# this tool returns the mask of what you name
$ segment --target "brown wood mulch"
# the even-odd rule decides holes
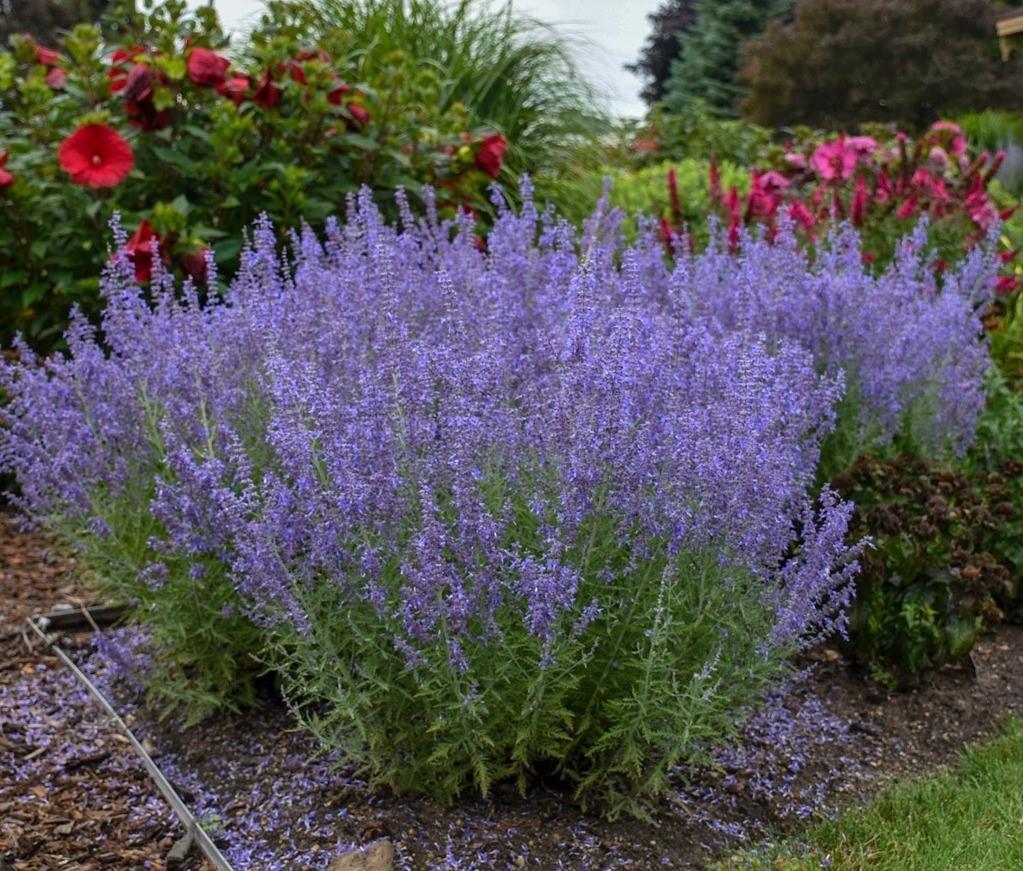
[[[0,512],[0,871],[91,871],[95,869],[161,869],[167,867],[166,856],[182,832],[169,807],[164,802],[125,738],[116,731],[72,676],[28,631],[23,620],[58,603],[80,604],[80,591],[71,579],[72,563],[48,550],[46,539],[20,530],[14,517]],[[202,867],[195,859],[187,867]]]

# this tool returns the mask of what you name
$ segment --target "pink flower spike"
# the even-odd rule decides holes
[[[712,157],[710,161],[709,170],[709,192],[710,200],[714,204],[723,202],[720,170],[716,158]]]
[[[918,202],[917,196],[914,194],[907,198],[899,207],[897,211],[897,217],[901,219],[906,219],[912,216],[915,212],[917,208]]]
[[[851,213],[851,219],[854,225],[858,226],[862,225],[869,200],[869,196],[865,179],[861,176],[857,178]]]
[[[794,221],[805,229],[810,230],[814,227],[815,223],[813,215],[807,206],[801,202],[797,201],[789,204],[788,209],[788,214]]]
[[[672,217],[675,222],[680,222],[682,218],[682,207],[678,187],[677,174],[674,166],[668,170],[667,179]]]

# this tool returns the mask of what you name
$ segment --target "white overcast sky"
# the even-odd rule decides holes
[[[623,69],[623,65],[636,59],[649,30],[646,16],[660,5],[661,0],[511,0],[516,10],[560,27],[577,39],[576,51],[581,67],[591,80],[607,98],[610,109],[620,115],[641,116],[645,108],[638,96],[641,81]],[[213,0],[226,27],[230,29],[242,28],[256,19],[263,5],[262,0]],[[192,6],[204,5],[208,0],[190,0]]]

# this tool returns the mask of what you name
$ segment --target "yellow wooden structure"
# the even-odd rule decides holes
[[[1023,8],[1018,8],[1003,13],[996,22],[996,31],[999,41],[1003,60],[1008,61],[1014,51],[1020,44],[1023,33]]]

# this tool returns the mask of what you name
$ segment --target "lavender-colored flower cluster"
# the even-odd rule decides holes
[[[998,267],[995,245],[976,246],[940,282],[934,254],[929,252],[925,223],[899,244],[893,264],[880,275],[872,275],[862,257],[859,237],[850,225],[837,230],[811,261],[787,231],[770,243],[765,236],[745,236],[738,254],[729,253],[718,241],[701,254],[680,256],[668,283],[679,304],[712,317],[729,330],[752,325],[772,338],[797,340],[829,372],[843,371],[848,388],[845,423],[861,449],[875,447],[901,434],[926,451],[948,448],[960,453],[968,446],[985,399],[984,379],[990,360],[979,316],[986,302],[992,299]]]
[[[494,759],[467,750],[474,731],[532,724],[496,750],[517,760],[497,774],[520,774],[542,760],[570,753],[641,781],[629,740],[657,744],[664,764],[679,756],[671,730],[650,711],[715,711],[762,676],[758,665],[843,626],[856,553],[843,542],[849,508],[825,490],[818,508],[808,502],[822,440],[832,428],[844,369],[853,370],[862,402],[890,433],[922,378],[938,386],[931,426],[955,441],[967,437],[984,363],[969,303],[987,273],[971,260],[936,294],[909,250],[880,280],[864,274],[850,236],[812,262],[787,241],[771,246],[751,239],[737,258],[713,248],[668,267],[652,233],[625,248],[615,214],[598,211],[581,232],[533,208],[527,184],[521,213],[502,208],[482,254],[466,219],[453,226],[405,214],[399,228],[385,226],[367,194],[350,204],[350,222],[330,225],[324,243],[308,231],[293,237],[289,258],[281,258],[270,225],[258,224],[227,299],[201,304],[195,291],[158,280],[147,303],[121,258],[107,271],[102,341],[76,320],[65,357],[4,366],[0,463],[17,473],[26,510],[119,555],[108,563],[132,578],[124,592],[143,603],[187,597],[188,608],[143,609],[154,621],[209,601],[205,625],[230,620],[236,607],[261,629],[257,659],[288,651],[276,664],[299,684],[298,698],[341,710],[372,756],[380,747],[355,720],[401,696],[429,720],[409,734],[435,743],[430,764],[460,770],[444,755],[464,751],[472,778],[485,792]],[[907,319],[922,353],[874,324],[881,316]],[[615,750],[615,718],[628,708],[637,725]],[[379,727],[401,754],[401,723]],[[546,673],[564,680],[556,703],[543,683]],[[554,743],[536,752],[521,746],[539,733]],[[190,633],[156,633],[187,647]],[[496,662],[516,655],[515,677]],[[537,725],[545,704],[556,728]]]

